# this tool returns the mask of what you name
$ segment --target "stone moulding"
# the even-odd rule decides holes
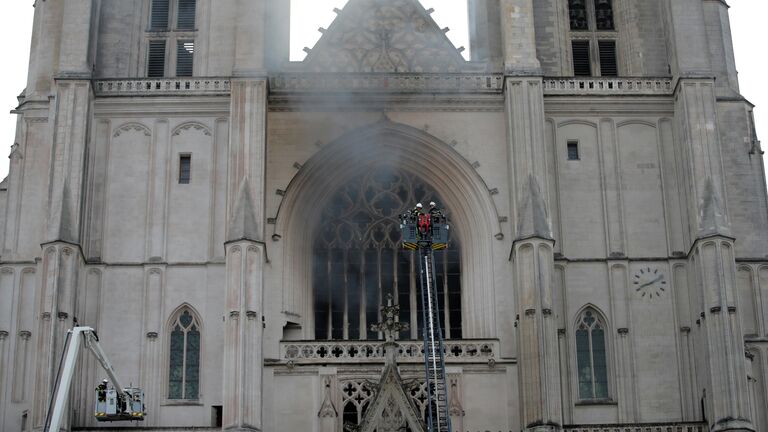
[[[230,95],[230,80],[226,78],[206,78],[161,78],[155,79],[151,78],[95,80],[93,84],[95,94],[100,97],[115,96],[144,96],[203,95]]]
[[[380,363],[384,361],[384,340],[371,340],[369,341],[303,341],[281,342],[280,346],[282,362],[292,362],[296,364],[329,363]],[[497,356],[499,351],[497,340],[461,340],[445,342],[446,356],[446,363],[487,363],[491,360],[498,361]],[[423,342],[411,340],[407,341],[398,341],[399,346],[398,363],[416,363],[423,364]]]
[[[673,422],[669,423],[654,423],[632,424],[591,425],[574,425],[564,426],[563,430],[570,432],[707,432],[709,429],[706,423],[680,423]]]
[[[545,78],[543,82],[543,90],[545,95],[657,95],[672,95],[674,88],[672,78],[664,78],[642,77],[637,78],[605,77],[591,77],[579,78],[567,77],[565,78]]]
[[[339,92],[366,93],[501,93],[503,89],[503,76],[499,74],[472,74],[450,73],[441,74],[419,73],[357,73],[353,74],[337,73],[296,73],[292,74],[281,74],[270,78],[270,91],[275,93],[286,92],[334,93]]]

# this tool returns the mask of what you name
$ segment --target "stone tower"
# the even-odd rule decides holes
[[[236,431],[336,431],[406,424],[413,430],[425,410],[418,276],[412,253],[400,249],[396,216],[415,201],[439,201],[451,218],[452,244],[436,255],[451,421],[456,431],[581,431],[667,429],[686,431],[768,431],[768,280],[768,214],[763,157],[751,118],[752,106],[739,91],[726,2],[705,0],[468,0],[471,57],[467,60],[418,0],[349,0],[302,62],[288,61],[291,3],[286,0],[49,0],[36,2],[29,76],[18,107],[18,129],[0,199],[0,430],[42,430],[67,330],[77,321],[96,328],[122,379],[145,389],[147,406],[146,430],[197,427]],[[95,361],[84,356],[78,367],[68,410],[68,429],[94,428],[92,390],[103,375]],[[389,294],[399,309],[396,343],[369,325],[382,321],[378,307]],[[398,383],[395,399],[380,391],[383,370]],[[383,418],[408,407],[405,423]],[[381,401],[397,399],[402,409],[388,412]],[[386,365],[396,346],[398,366]]]

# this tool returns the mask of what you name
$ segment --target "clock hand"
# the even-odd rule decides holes
[[[636,290],[637,291],[638,291],[645,287],[653,284],[657,282],[662,279],[663,279],[663,275],[660,275],[653,280],[643,284],[639,286]]]

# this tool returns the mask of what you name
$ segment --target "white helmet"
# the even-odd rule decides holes
[[[423,207],[421,203],[417,203],[416,205],[416,209],[417,208],[421,209]]]
[[[431,202],[430,203],[430,207],[436,207],[436,203],[433,201]]]

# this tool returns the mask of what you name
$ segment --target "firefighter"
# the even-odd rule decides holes
[[[103,379],[102,381],[96,388],[98,400],[100,402],[105,402],[106,400],[106,396],[108,380],[107,379]]]

